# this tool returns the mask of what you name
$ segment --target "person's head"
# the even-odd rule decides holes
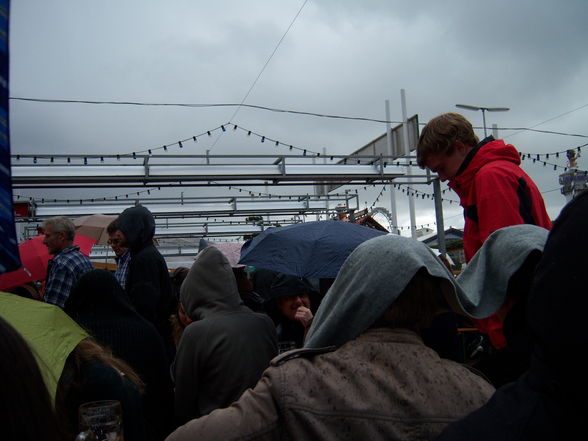
[[[445,293],[439,279],[431,276],[427,273],[426,269],[422,268],[411,280],[402,292],[389,308],[371,327],[377,327],[384,326],[392,328],[403,328],[416,330],[425,328],[431,324],[434,315],[442,310],[446,310],[450,307],[445,299]]]
[[[144,392],[146,386],[133,368],[123,360],[113,355],[109,349],[99,344],[89,337],[80,341],[71,352],[65,362],[62,374],[58,383],[55,406],[56,412],[60,427],[68,435],[66,439],[73,439],[79,430],[78,423],[78,407],[84,394],[88,393],[85,389],[87,384],[93,384],[97,389],[101,386],[106,386],[106,382],[112,381],[105,373],[103,377],[96,376],[89,378],[86,366],[100,364],[103,371],[109,368],[132,383],[133,392],[138,400]],[[118,399],[113,389],[109,386],[99,391],[104,399]],[[122,393],[128,396],[131,392],[127,390]],[[131,396],[130,400],[136,399]]]
[[[456,287],[453,275],[425,244],[410,238],[390,234],[374,238],[360,244],[346,259],[329,291],[323,299],[310,328],[305,343],[306,347],[338,346],[358,336],[369,328],[379,325],[384,316],[387,326],[413,328],[426,326],[433,313],[447,308],[444,298],[450,302],[455,294]]]
[[[422,168],[427,167],[438,174],[442,181],[454,179],[467,154],[479,143],[479,139],[476,135],[470,122],[460,114],[454,113],[445,113],[432,119],[422,130],[417,147],[417,163]]]
[[[21,440],[25,441],[46,440],[54,441],[61,439],[60,432],[54,412],[50,396],[33,353],[24,339],[13,327],[0,317],[0,378],[2,382],[0,397],[0,410],[2,417],[2,438],[9,440]]]
[[[42,243],[47,246],[49,254],[57,254],[67,247],[72,245],[75,235],[75,226],[69,218],[63,216],[55,217],[45,220],[42,227],[45,236]]]
[[[120,256],[125,253],[129,249],[122,245],[126,243],[126,238],[122,232],[119,228],[116,219],[107,226],[107,233],[109,237],[108,242],[114,252],[116,256]]]
[[[297,311],[299,307],[303,306],[310,309],[310,297],[308,293],[300,293],[302,294],[297,294],[281,296],[276,299],[276,304],[277,308],[281,313],[285,317],[290,320],[295,321],[296,310]]]
[[[457,276],[456,280],[461,289],[458,293],[458,300],[456,312],[461,312],[475,319],[484,319],[496,313],[502,306],[507,298],[524,297],[530,288],[533,273],[541,255],[548,236],[548,230],[534,225],[523,224],[504,227],[493,232],[486,240],[470,261],[466,268]]]
[[[133,316],[137,314],[128,295],[121,286],[112,272],[101,269],[93,269],[83,274],[74,285],[64,306],[64,311],[81,325],[87,327],[87,319],[92,321],[110,317],[124,317]]]
[[[304,279],[291,275],[276,273],[269,287],[268,293],[274,308],[281,318],[285,318],[295,322],[296,312],[301,305],[311,310],[312,300],[311,298],[314,294],[311,285]]]
[[[198,253],[180,288],[180,302],[186,316],[192,321],[201,320],[214,313],[221,312],[233,311],[242,304],[233,270],[226,256],[214,246],[209,246]]]
[[[152,244],[155,231],[155,220],[151,212],[145,207],[141,205],[137,205],[126,209],[122,212],[116,220],[116,223],[120,232],[120,245],[132,249],[139,249],[148,244]]]

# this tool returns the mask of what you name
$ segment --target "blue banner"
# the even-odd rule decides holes
[[[20,265],[20,258],[18,250],[15,227],[11,179],[10,154],[9,109],[9,17],[10,0],[0,0],[0,239],[0,274],[17,269]]]

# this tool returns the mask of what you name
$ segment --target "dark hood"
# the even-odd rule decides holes
[[[83,326],[87,326],[89,321],[98,320],[105,318],[138,317],[139,315],[133,307],[129,297],[111,272],[104,270],[95,269],[86,273],[81,277],[72,290],[64,308],[65,312]]]
[[[292,295],[311,294],[314,290],[310,284],[304,279],[292,275],[282,274],[278,274],[273,280],[270,286],[269,293],[269,299],[273,299],[284,296]]]
[[[528,304],[528,321],[537,345],[537,356],[540,360],[558,371],[583,364],[578,362],[577,357],[582,349],[588,347],[588,334],[585,328],[586,315],[588,310],[588,296],[585,291],[588,284],[588,271],[586,271],[586,250],[588,246],[588,237],[586,233],[586,219],[588,219],[588,193],[585,192],[566,205],[555,222],[546,242],[542,258],[537,268]]]
[[[155,232],[155,221],[151,212],[146,208],[141,205],[138,205],[124,210],[117,219],[117,223],[120,229],[126,237],[130,249],[135,250],[151,243]]]
[[[213,246],[208,246],[198,254],[180,289],[180,301],[187,315],[193,320],[199,320],[216,313],[234,311],[242,304],[238,290],[236,279],[229,261],[223,253]]]

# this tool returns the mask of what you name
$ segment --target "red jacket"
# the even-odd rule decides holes
[[[469,261],[491,233],[503,227],[521,224],[532,224],[551,229],[551,221],[546,211],[543,199],[537,187],[528,175],[519,167],[520,157],[515,147],[500,140],[491,139],[475,149],[462,166],[462,170],[448,184],[460,196],[460,204],[464,209],[465,224],[464,231],[464,248],[466,261]]]
[[[466,158],[456,176],[448,185],[460,196],[460,204],[464,209],[465,224],[464,231],[464,248],[466,263],[470,260],[491,233],[503,227],[520,224],[532,224],[551,229],[551,221],[546,211],[543,199],[537,187],[528,175],[519,167],[520,157],[515,147],[502,141],[487,138]],[[485,319],[476,320],[476,325],[483,333],[487,333],[497,350],[507,345],[502,330],[502,321],[496,314]]]

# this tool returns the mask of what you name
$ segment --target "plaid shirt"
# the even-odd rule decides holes
[[[115,277],[124,290],[128,274],[129,266],[131,258],[130,250],[128,250],[119,257],[115,258],[117,266],[115,273]]]
[[[88,257],[82,254],[79,250],[79,246],[73,245],[67,247],[57,254],[49,262],[47,273],[45,288],[44,301],[58,306],[63,308],[73,287],[78,280],[84,273],[93,269],[93,267]]]

